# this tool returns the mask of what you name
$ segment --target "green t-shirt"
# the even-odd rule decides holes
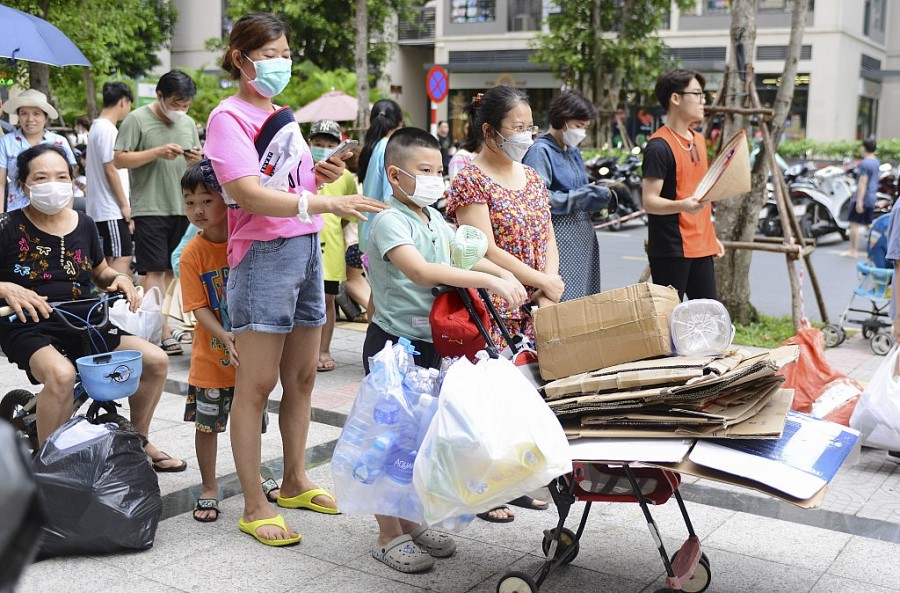
[[[184,215],[183,201],[180,180],[189,163],[181,155],[173,160],[159,158],[140,167],[129,169],[131,196],[132,216],[151,216]],[[200,145],[199,135],[194,121],[190,116],[184,116],[177,123],[165,124],[148,105],[132,111],[121,124],[115,146],[115,151],[140,152],[170,143],[177,144],[185,149]]]
[[[404,245],[413,245],[427,262],[450,265],[450,243],[453,237],[453,232],[437,210],[429,207],[423,209],[431,221],[426,225],[408,206],[393,198],[388,201],[389,208],[369,220],[369,277],[376,310],[373,321],[385,331],[395,336],[431,342],[432,338],[429,317],[434,299],[430,287],[415,284],[390,262],[387,254],[396,247]]]
[[[322,250],[324,280],[329,281],[342,282],[346,280],[345,248],[342,223],[344,219],[329,213],[321,214],[323,221],[323,227],[319,232],[319,238]],[[353,175],[345,169],[341,177],[337,180],[324,186],[318,193],[321,195],[336,196],[352,195],[357,193],[357,186]],[[355,224],[357,219],[348,217],[349,224]]]

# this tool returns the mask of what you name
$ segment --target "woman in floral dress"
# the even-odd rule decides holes
[[[469,131],[483,147],[480,153],[452,181],[447,211],[460,223],[474,226],[485,232],[489,241],[487,258],[512,272],[526,288],[532,301],[539,306],[559,302],[565,286],[559,275],[559,256],[550,216],[550,204],[546,185],[535,170],[521,163],[522,157],[531,145],[534,128],[531,109],[524,92],[507,86],[497,86],[474,99],[474,121],[470,122]],[[503,300],[494,295],[494,303],[511,334],[521,333],[533,339],[533,327],[529,317],[520,310],[509,310]],[[493,342],[501,347],[506,346],[497,327],[492,327]]]

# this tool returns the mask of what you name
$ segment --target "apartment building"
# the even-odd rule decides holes
[[[416,125],[428,125],[432,107],[425,91],[425,76],[433,64],[444,66],[449,74],[449,98],[436,106],[436,119],[449,119],[456,137],[461,133],[462,109],[475,93],[504,82],[526,89],[532,101],[536,123],[545,124],[547,105],[561,83],[546,67],[530,62],[531,43],[546,18],[558,11],[561,0],[428,0],[412,19],[398,23],[398,46],[387,69],[386,83]],[[794,98],[786,133],[787,137],[823,140],[900,136],[900,120],[890,112],[900,97],[900,8],[886,0],[810,0]],[[673,8],[659,34],[684,66],[704,73],[711,96],[718,90],[729,49],[730,0],[698,0],[694,9],[682,13]],[[755,65],[757,89],[764,104],[773,101],[779,85],[790,33],[790,0],[757,0],[757,31]],[[640,129],[637,119],[655,111],[656,105],[627,105],[631,129]]]

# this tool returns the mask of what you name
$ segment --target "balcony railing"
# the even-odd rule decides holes
[[[398,24],[398,42],[402,44],[424,44],[433,43],[435,38],[435,7],[422,7],[410,9],[408,18],[401,18]]]

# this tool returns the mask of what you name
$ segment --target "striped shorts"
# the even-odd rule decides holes
[[[114,258],[130,256],[133,255],[133,241],[132,236],[129,230],[129,226],[123,218],[118,220],[100,221],[95,223],[97,227],[100,238],[102,249],[105,256]]]

